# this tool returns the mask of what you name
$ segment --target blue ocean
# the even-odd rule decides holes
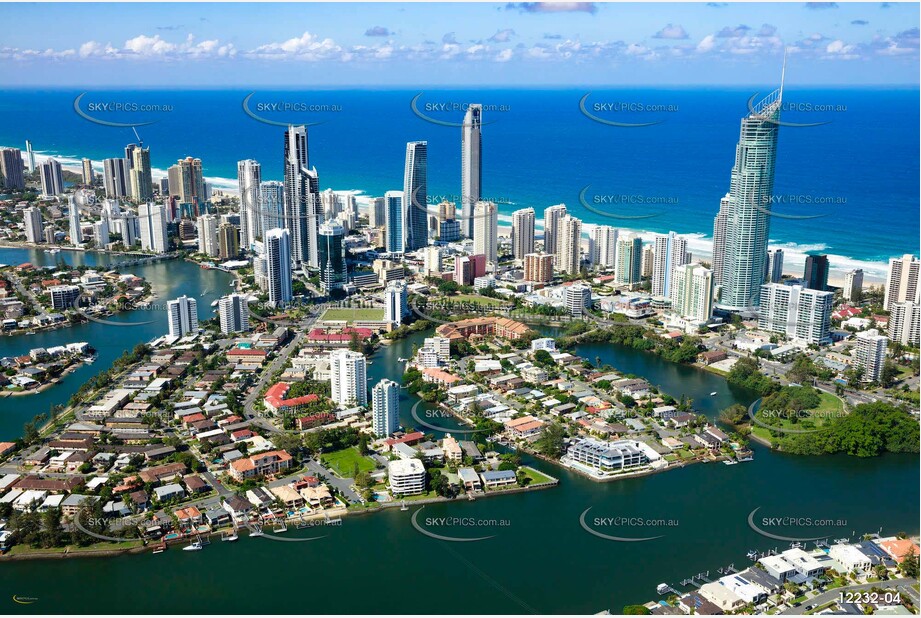
[[[504,220],[515,209],[531,206],[538,210],[561,202],[586,222],[650,232],[670,231],[692,235],[691,252],[708,253],[713,218],[728,187],[742,118],[749,113],[750,100],[768,94],[772,86],[730,88],[567,90],[534,89],[434,90],[423,89],[278,91],[226,90],[112,90],[87,92],[76,105],[84,115],[110,123],[149,123],[135,129],[92,122],[74,109],[80,90],[7,90],[0,92],[0,145],[23,147],[28,138],[40,156],[55,155],[67,161],[89,156],[99,170],[102,158],[123,156],[123,147],[138,135],[150,149],[155,178],[180,157],[199,157],[215,189],[236,187],[236,161],[249,157],[262,162],[264,180],[282,178],[283,123],[308,123],[310,164],[318,168],[321,187],[373,195],[401,188],[406,141],[428,141],[428,190],[431,202],[443,196],[459,202],[462,106],[470,101],[483,104],[483,196],[498,203]],[[919,126],[917,89],[807,89],[786,87],[776,164],[774,213],[771,225],[771,246],[786,248],[789,263],[811,251],[828,253],[834,271],[863,267],[869,276],[882,276],[888,258],[919,251]],[[821,216],[810,219],[788,219],[782,215]]]

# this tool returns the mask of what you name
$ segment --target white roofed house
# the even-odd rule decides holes
[[[873,562],[872,558],[864,553],[858,548],[852,545],[840,544],[836,544],[829,547],[829,556],[843,566],[848,572],[855,571],[868,571],[872,566]]]

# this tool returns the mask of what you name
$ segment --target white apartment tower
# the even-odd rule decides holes
[[[169,335],[175,337],[181,337],[187,334],[196,332],[198,328],[197,301],[184,295],[176,299],[167,302],[167,311],[168,317]]]
[[[654,296],[670,296],[670,287],[672,274],[675,268],[689,262],[686,239],[679,237],[674,232],[670,232],[666,235],[656,235],[654,243],[654,264],[651,285],[651,291]]]
[[[266,285],[270,304],[277,307],[290,303],[293,297],[292,286],[291,234],[287,229],[276,228],[266,232],[264,243],[264,256],[266,268]]]
[[[474,207],[473,244],[473,254],[484,254],[488,263],[496,264],[498,257],[498,213],[496,203],[481,201],[476,203]]]
[[[165,207],[159,204],[145,202],[140,204],[138,208],[138,217],[141,249],[158,253],[165,253],[168,247],[167,226]]]
[[[855,366],[863,370],[862,381],[867,382],[879,382],[886,359],[886,354],[888,343],[888,338],[881,335],[875,328],[856,334]]]
[[[759,329],[782,334],[791,340],[820,345],[831,343],[829,332],[833,297],[833,292],[806,289],[801,286],[790,286],[777,283],[763,284],[760,291]]]
[[[367,405],[367,391],[366,360],[364,354],[347,350],[335,350],[330,352],[330,366],[331,398],[339,407],[362,406]]]
[[[890,260],[884,299],[884,308],[890,311],[894,303],[909,301],[916,303],[921,303],[921,289],[918,285],[920,261],[909,253],[900,258]]]
[[[399,428],[399,399],[400,387],[398,383],[388,379],[383,379],[372,388],[373,431],[375,435],[381,438],[385,438],[396,432]]]
[[[712,315],[713,289],[713,278],[712,271],[699,264],[687,264],[676,267],[673,271],[670,292],[670,296],[672,303],[672,310],[675,314],[701,322],[708,322]]]
[[[239,294],[231,294],[220,299],[218,306],[219,312],[220,326],[222,333],[227,334],[249,331],[248,310],[246,296]]]
[[[600,225],[596,225],[592,231],[591,238],[592,255],[591,258],[592,263],[596,268],[603,269],[614,268],[616,263],[616,246],[618,235],[618,230],[612,226]]]
[[[511,241],[514,259],[523,260],[525,255],[534,252],[535,224],[535,212],[533,208],[527,208],[516,210],[512,215]]]
[[[576,274],[580,273],[581,251],[581,233],[582,221],[572,216],[567,214],[559,218],[556,226],[555,235],[556,249],[555,260],[559,271],[568,274]]]
[[[261,190],[262,183],[261,176],[261,164],[254,160],[240,160],[237,165],[238,173],[238,182],[240,202],[240,216],[241,246],[246,250],[250,250],[253,243],[257,238],[261,238],[263,234],[262,226],[264,218]]]

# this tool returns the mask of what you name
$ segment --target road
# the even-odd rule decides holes
[[[809,599],[807,604],[796,607],[790,608],[781,612],[784,615],[797,615],[802,614],[806,611],[806,605],[812,608],[820,606],[833,601],[837,601],[842,593],[846,591],[859,591],[870,590],[871,588],[890,589],[896,589],[902,594],[906,594],[917,603],[918,595],[911,587],[917,581],[909,578],[901,578],[892,580],[846,586],[829,590]]]

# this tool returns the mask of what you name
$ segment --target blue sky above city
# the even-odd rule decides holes
[[[1,4],[0,79],[6,86],[160,86],[211,87],[245,85],[306,87],[429,85],[466,86],[625,84],[749,84],[777,82],[784,49],[788,50],[788,79],[793,84],[851,85],[918,84],[919,75],[919,4],[900,3],[575,3],[335,3]]]

